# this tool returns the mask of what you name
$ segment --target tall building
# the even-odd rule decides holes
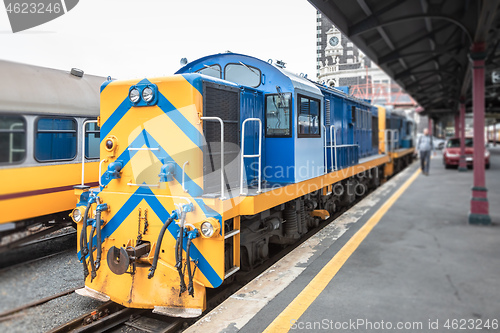
[[[416,106],[416,103],[382,70],[366,56],[345,36],[335,27],[331,21],[319,12],[317,12],[317,81],[331,87],[346,86],[350,87],[350,94],[360,98],[370,99],[375,103],[404,108]]]

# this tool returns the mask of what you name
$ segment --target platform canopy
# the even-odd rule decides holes
[[[466,100],[467,110],[471,111],[472,98],[471,91],[472,64],[470,60],[471,48],[476,47],[475,51],[480,51],[481,45],[484,46],[486,72],[485,83],[486,112],[500,114],[500,0],[314,0],[307,0],[335,24],[338,28],[345,35],[390,76],[424,108],[424,113],[436,116],[445,113],[454,113],[458,111],[460,98]],[[492,76],[496,70],[499,75],[497,83]]]

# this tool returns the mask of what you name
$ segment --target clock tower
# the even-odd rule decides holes
[[[328,63],[334,64],[338,64],[340,56],[343,54],[343,49],[341,43],[341,33],[336,27],[332,26],[327,32],[327,44],[325,50],[325,55],[327,64]]]

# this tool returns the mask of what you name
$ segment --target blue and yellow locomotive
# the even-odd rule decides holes
[[[102,300],[111,300],[128,307],[153,309],[156,313],[187,317],[199,316],[206,308],[206,288],[215,288],[239,270],[249,270],[268,258],[270,244],[291,244],[343,206],[350,204],[367,189],[375,187],[393,172],[395,161],[410,159],[413,151],[410,134],[391,128],[390,117],[383,107],[372,107],[367,101],[359,100],[286,71],[282,62],[267,62],[245,55],[226,53],[204,57],[186,65],[173,76],[139,80],[105,82],[101,88],[100,139],[100,186],[97,190],[82,185],[75,188],[79,203],[71,215],[78,227],[78,255],[84,267],[85,287],[78,293]]]

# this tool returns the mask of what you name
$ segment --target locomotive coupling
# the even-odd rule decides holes
[[[130,265],[135,266],[135,262],[141,257],[150,253],[150,243],[146,242],[134,247],[120,248],[113,246],[108,250],[107,257],[107,263],[109,268],[114,274],[119,275],[126,273]],[[131,273],[133,274],[135,271],[133,267]]]

